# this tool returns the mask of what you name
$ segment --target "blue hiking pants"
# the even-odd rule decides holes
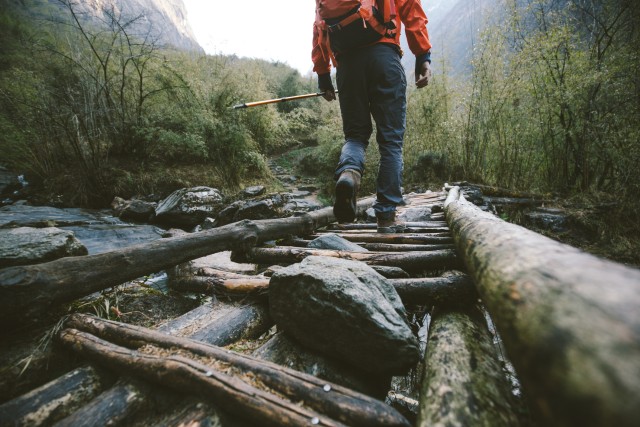
[[[336,180],[345,169],[352,169],[364,173],[365,153],[373,130],[371,116],[376,121],[376,138],[381,156],[376,185],[377,198],[374,207],[377,218],[388,219],[394,214],[397,205],[401,204],[403,199],[401,193],[403,165],[402,150],[406,119],[406,76],[400,60],[400,52],[397,46],[389,43],[378,43],[340,55],[337,71],[337,85],[345,139],[336,173]]]

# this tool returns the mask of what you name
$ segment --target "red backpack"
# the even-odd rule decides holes
[[[383,38],[395,38],[396,30],[395,20],[396,16],[395,0],[316,0],[316,24],[319,28],[319,33],[328,35],[330,50],[338,54],[373,43]]]

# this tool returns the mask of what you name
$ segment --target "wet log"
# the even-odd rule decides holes
[[[166,269],[175,265],[219,251],[242,248],[291,235],[309,234],[317,228],[325,226],[335,219],[331,207],[296,217],[259,221],[245,221],[197,233],[173,237],[131,247],[123,250],[87,256],[64,258],[47,263],[29,266],[11,267],[0,270],[0,320],[7,329],[38,320],[39,315],[53,305],[63,303],[148,274]],[[358,202],[358,208],[361,212],[372,203],[372,198]]]
[[[455,237],[457,247],[502,338],[509,356],[521,380],[525,393],[530,399],[542,424],[594,426],[635,426],[640,418],[640,321],[637,311],[640,306],[640,271],[587,254],[575,248],[560,243],[481,211],[461,197],[457,189],[452,189],[445,205],[447,217]]]
[[[99,394],[109,383],[108,379],[90,367],[83,367],[74,370],[24,395],[0,405],[0,426],[34,426],[49,425],[78,409],[83,403]]]
[[[246,276],[242,278],[221,278],[210,276],[191,276],[189,277],[180,277],[171,281],[171,289],[182,292],[195,292],[225,296],[232,296],[237,295],[244,296],[248,294],[260,294],[266,292],[270,278],[262,277]]]
[[[344,234],[369,233],[377,229],[377,224],[346,224],[341,226],[342,228],[338,228],[338,227],[330,229],[318,231],[320,233],[332,232],[333,233],[340,232]],[[408,227],[405,233],[418,234],[430,234],[438,236],[451,232],[447,226],[440,226],[438,227]]]
[[[149,387],[126,380],[119,382],[113,387],[99,395],[81,409],[54,424],[55,427],[103,427],[117,425],[123,422],[130,416],[142,408],[146,404],[145,394],[151,394]]]
[[[509,385],[503,372],[484,318],[479,310],[472,305],[465,309],[443,309],[439,307],[434,311],[429,328],[425,358],[425,366],[421,386],[420,400],[417,427],[453,425],[462,426],[518,426],[519,422],[515,408],[516,407]]]
[[[456,273],[450,272],[440,277],[428,278],[395,279],[390,281],[393,285],[398,293],[404,304],[435,306],[458,306],[471,304],[477,300],[478,296],[472,280],[468,275],[461,273]]]
[[[325,228],[328,230],[373,230],[377,229],[377,224],[373,223],[353,223],[343,224],[338,223],[334,224],[331,224]],[[416,228],[423,229],[437,229],[440,231],[443,229],[448,231],[448,224],[444,221],[427,221],[423,222],[404,222],[405,226],[412,229]]]
[[[105,320],[85,315],[74,315],[68,321],[67,328],[60,333],[60,339],[68,346],[100,362],[179,390],[215,398],[220,405],[242,417],[250,416],[274,425],[308,425],[310,420],[317,417],[320,421],[334,419],[337,425],[343,422],[349,425],[376,426],[390,425],[407,426],[407,421],[394,410],[381,402],[345,388],[287,368],[196,341],[166,335],[144,328]],[[149,344],[164,349],[179,349],[181,354],[188,352],[205,361],[206,365],[181,356],[167,355],[158,356],[131,350]],[[247,383],[247,374],[259,381],[267,390],[256,388]],[[294,402],[305,402],[303,407],[277,396],[285,396]]]
[[[383,243],[364,243],[360,245],[369,251],[378,252],[391,252],[424,251],[447,250],[455,249],[455,245],[451,244],[412,245],[391,244]]]
[[[370,265],[382,265],[398,267],[408,271],[419,271],[444,268],[455,268],[460,265],[454,250],[443,250],[424,252],[390,253],[380,252],[355,252],[287,247],[279,247],[275,248],[253,248],[241,253],[236,252],[233,256],[237,261],[244,260],[255,263],[273,264],[280,263],[296,263],[309,256],[324,256],[333,257],[364,262]]]
[[[391,377],[386,375],[375,375],[364,372],[336,358],[331,357],[324,354],[320,354],[305,347],[283,332],[278,332],[251,354],[260,359],[304,373],[312,375],[322,380],[337,384],[378,399],[384,399],[386,394],[390,387]]]
[[[446,244],[453,243],[453,238],[451,234],[442,235],[420,234],[394,234],[372,233],[334,233],[346,240],[356,243],[376,243],[399,244]],[[317,238],[321,234],[315,234],[308,237],[311,239]]]

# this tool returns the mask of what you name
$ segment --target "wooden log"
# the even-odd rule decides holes
[[[483,212],[459,196],[459,190],[453,189],[445,205],[447,217],[455,237],[456,245],[503,340],[508,354],[542,424],[594,426],[635,426],[640,418],[640,321],[637,311],[640,306],[640,271],[590,255]]]
[[[343,224],[337,223],[335,224],[331,224],[325,228],[328,230],[373,230],[377,229],[377,223],[353,223]],[[431,229],[448,229],[448,224],[444,221],[427,221],[423,222],[404,222],[405,226],[410,228]]]
[[[240,261],[246,258],[249,262],[269,264],[282,263],[296,263],[309,256],[326,256],[359,261],[372,265],[383,265],[399,267],[408,271],[420,271],[445,268],[455,268],[460,265],[454,250],[443,250],[424,252],[390,253],[380,252],[355,252],[287,247],[279,247],[275,248],[254,248],[242,253],[234,253],[234,258]]]
[[[316,377],[322,381],[338,384],[349,389],[371,396],[377,399],[384,399],[390,387],[391,377],[384,375],[374,375],[362,371],[340,360],[311,350],[303,346],[283,332],[278,332],[252,353],[254,357]]]
[[[394,234],[372,233],[360,233],[356,234],[350,233],[334,233],[346,240],[356,243],[377,243],[400,244],[444,244],[453,243],[453,238],[451,234],[441,235],[419,234]],[[319,237],[321,234],[314,234],[308,237],[312,239]]]
[[[397,252],[420,251],[450,250],[456,247],[452,244],[442,244],[420,245],[415,244],[413,245],[406,244],[404,245],[398,244],[376,243],[364,243],[360,245],[369,251],[378,252]]]
[[[317,228],[325,226],[335,219],[331,207],[296,217],[259,221],[245,221],[201,232],[164,239],[131,247],[118,251],[80,257],[63,258],[52,262],[29,266],[11,267],[0,270],[0,320],[7,329],[38,320],[40,313],[50,309],[52,305],[63,303],[148,274],[166,269],[175,265],[219,251],[241,248],[291,235],[309,234]],[[372,199],[358,201],[358,210],[362,211],[372,204]]]
[[[270,278],[248,276],[241,278],[235,278],[225,279],[209,276],[191,276],[189,277],[179,277],[171,281],[171,289],[182,292],[196,292],[226,296],[232,296],[236,295],[245,296],[248,294],[260,294],[266,292]]]
[[[130,416],[142,408],[146,404],[145,394],[150,394],[151,390],[146,386],[126,380],[119,382],[113,387],[98,396],[82,408],[74,413],[54,424],[55,427],[104,427],[116,425],[122,423]]]
[[[476,301],[478,296],[471,278],[465,274],[449,272],[440,277],[430,278],[422,278],[398,279],[390,280],[405,305],[410,304],[416,305],[437,306],[452,306],[467,305]]]
[[[376,224],[362,224],[362,227],[346,227],[342,229],[335,229],[319,230],[318,233],[335,233],[338,231],[343,234],[352,234],[363,233],[368,234],[377,229]],[[414,227],[408,227],[404,234],[410,233],[411,234],[431,234],[437,236],[447,235],[451,232],[447,226],[442,226],[440,227],[430,227],[426,228]],[[353,224],[345,224],[348,225],[355,225]]]
[[[377,425],[406,425],[406,420],[391,408],[381,402],[345,388],[287,368],[196,341],[166,335],[144,328],[105,320],[85,315],[73,315],[68,322],[68,327],[78,327],[87,333],[73,329],[67,329],[61,333],[61,339],[69,345],[82,341],[82,345],[95,346],[88,350],[92,357],[97,357],[104,362],[114,363],[123,368],[131,364],[131,360],[125,363],[123,359],[113,358],[111,354],[104,355],[104,351],[116,351],[105,347],[116,346],[100,339],[111,341],[121,346],[119,352],[149,344],[166,349],[181,349],[207,359],[229,365],[245,374],[250,373],[268,387],[297,402],[302,401],[313,410],[350,425],[372,426]],[[226,384],[237,383],[235,379],[225,378],[225,374],[218,375],[214,373],[211,377]],[[205,387],[209,394],[213,393],[221,400],[236,395],[226,390],[223,396]],[[165,363],[155,360],[143,362],[158,367],[159,363],[167,369],[173,369]],[[135,355],[136,365],[145,355]],[[169,356],[167,360],[176,361],[177,357]],[[240,390],[245,386],[241,384],[235,389]],[[189,364],[190,368],[202,369]],[[262,396],[263,392],[258,392],[256,396]],[[266,396],[267,404],[272,400]],[[95,337],[91,334],[97,334],[100,338]],[[196,379],[197,384],[203,379]],[[304,421],[308,424],[310,417]],[[259,403],[252,400],[251,404]],[[132,355],[127,352],[127,358]]]
[[[519,422],[510,388],[500,364],[483,316],[476,307],[471,306],[465,309],[454,309],[450,310],[438,308],[433,313],[428,335],[424,369],[421,388],[417,427],[453,425],[460,426],[518,426]]]
[[[98,395],[109,383],[108,379],[90,367],[80,367],[26,394],[0,405],[0,426],[34,426],[49,425],[71,413],[86,401]]]

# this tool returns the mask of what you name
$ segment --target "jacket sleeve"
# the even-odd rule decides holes
[[[319,75],[329,73],[331,70],[331,53],[328,48],[328,43],[325,42],[327,36],[318,24],[318,19],[317,19],[313,26],[312,59],[314,65],[313,70],[315,72]]]
[[[430,51],[432,46],[430,42],[428,32],[426,26],[428,20],[419,0],[396,0],[396,4],[400,18],[405,27],[405,32],[410,49],[415,56],[423,55]]]

